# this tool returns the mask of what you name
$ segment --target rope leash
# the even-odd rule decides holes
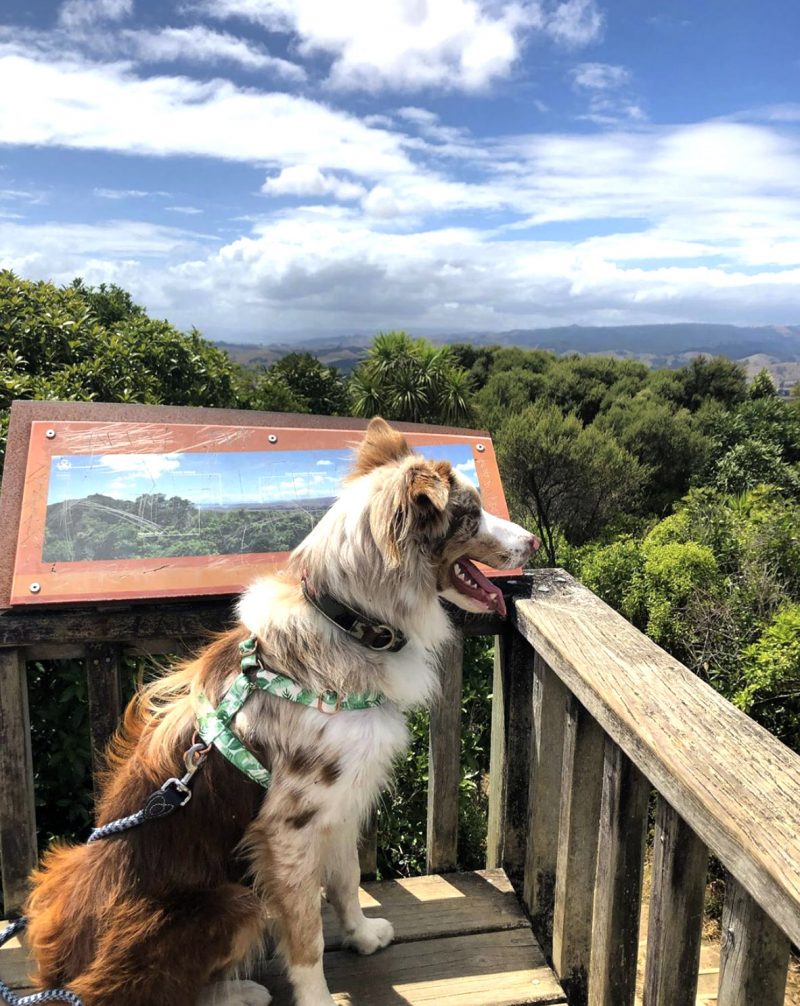
[[[82,1001],[73,993],[65,989],[53,989],[21,997],[16,994],[0,979],[0,998],[10,1006],[35,1006],[40,1003],[55,1002],[62,1002],[67,1003],[71,1006],[83,1006]],[[25,929],[28,920],[23,917],[11,923],[0,932],[0,948],[6,944],[12,937]]]

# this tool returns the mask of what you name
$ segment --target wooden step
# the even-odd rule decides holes
[[[536,942],[510,883],[501,870],[422,877],[364,884],[359,896],[366,915],[389,918],[395,929],[395,944],[369,958],[342,951],[340,930],[329,906],[323,906],[323,916],[326,940],[325,971],[335,1001],[344,1006],[522,1006],[567,1003],[562,990]],[[24,948],[15,940],[0,952],[0,976],[14,988],[26,989],[29,967]],[[274,995],[274,1006],[291,1006],[292,996],[278,961],[271,964],[261,978]]]

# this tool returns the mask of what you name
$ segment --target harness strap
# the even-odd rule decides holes
[[[374,708],[385,703],[386,697],[378,692],[363,692],[344,695],[328,690],[318,693],[303,688],[291,678],[265,667],[258,653],[258,638],[253,634],[239,644],[241,672],[215,708],[203,691],[197,693],[194,698],[198,734],[207,745],[213,745],[229,761],[249,778],[266,789],[271,783],[271,774],[245,746],[232,729],[231,723],[252,693],[259,690],[332,715],[342,711],[354,711]]]

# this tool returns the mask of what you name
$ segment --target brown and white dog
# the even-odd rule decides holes
[[[322,967],[321,887],[336,910],[349,948],[370,955],[394,938],[390,921],[364,917],[358,902],[357,833],[408,740],[404,711],[427,704],[437,694],[437,651],[453,631],[440,596],[470,611],[505,610],[501,593],[469,560],[478,560],[499,569],[522,565],[539,543],[523,528],[485,513],[476,490],[445,461],[434,462],[412,452],[402,436],[378,418],[371,422],[341,496],[291,556],[286,572],[257,581],[239,600],[239,626],[221,635],[196,658],[143,690],[127,709],[122,727],[110,750],[98,808],[98,824],[133,813],[166,778],[178,774],[195,729],[193,695],[201,688],[215,705],[240,671],[239,642],[256,632],[262,662],[313,691],[382,691],[389,701],[376,708],[332,714],[256,691],[235,719],[236,732],[274,777],[267,793],[214,750],[193,781],[193,800],[172,816],[91,845],[55,848],[45,856],[27,905],[29,938],[40,987],[67,986],[89,1006],[264,1006],[271,998],[261,984],[225,977],[243,972],[261,954],[267,926],[275,930],[298,1006],[332,1006]],[[403,631],[409,643],[399,652],[376,652],[360,645],[316,610],[301,592],[302,574],[314,587]]]

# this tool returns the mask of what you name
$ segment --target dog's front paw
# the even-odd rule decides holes
[[[248,980],[231,980],[217,982],[207,987],[202,993],[198,1002],[198,1006],[269,1006],[272,1000],[272,996],[264,986]]]
[[[380,918],[365,918],[361,924],[353,933],[346,936],[343,942],[344,948],[353,950],[363,955],[369,955],[389,945],[394,937],[393,925],[387,920]]]

